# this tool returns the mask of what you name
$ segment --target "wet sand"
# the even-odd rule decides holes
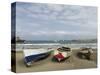
[[[33,72],[46,71],[50,71],[63,70],[78,69],[94,68],[98,67],[97,66],[97,51],[93,51],[95,52],[91,55],[91,60],[83,59],[79,59],[81,58],[77,57],[77,52],[80,50],[71,50],[73,51],[72,56],[68,59],[67,59],[64,61],[60,62],[56,62],[52,61],[53,54],[52,56],[52,54],[47,58],[43,60],[36,62],[30,67],[26,67],[26,64],[25,66],[23,59],[24,61],[23,57],[24,57],[22,52],[17,52],[16,55],[16,71],[17,73],[28,72]]]

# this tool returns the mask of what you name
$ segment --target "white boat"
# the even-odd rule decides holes
[[[37,61],[43,58],[45,58],[50,55],[50,54],[52,50],[50,49],[25,49],[23,50],[24,56],[24,61],[27,66],[31,66],[33,62]]]
[[[72,50],[70,48],[66,47],[60,47],[62,48],[58,48],[58,49],[54,51],[54,55],[53,59],[54,59],[60,62],[61,61],[65,60],[66,59],[72,55]]]

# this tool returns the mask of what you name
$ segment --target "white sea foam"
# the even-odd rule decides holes
[[[70,47],[72,49],[78,49],[84,47],[86,47],[95,48],[93,49],[97,48],[97,43],[87,43],[73,44],[66,44],[52,43],[46,43],[44,44],[16,44],[16,51],[20,51],[24,49],[28,49],[41,48],[56,48],[64,46],[66,47]]]

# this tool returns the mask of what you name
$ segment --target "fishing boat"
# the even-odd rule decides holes
[[[93,55],[93,49],[91,48],[81,48],[77,55],[78,55],[79,58],[86,59],[90,60],[91,58],[92,53]]]
[[[41,59],[48,57],[51,53],[52,50],[50,49],[25,49],[23,50],[24,56],[24,61],[26,65],[27,66],[31,66],[32,64],[33,63]]]
[[[54,51],[54,54],[53,59],[57,60],[59,62],[64,60],[71,56],[72,52],[70,48],[66,47],[60,47],[62,48],[58,48],[58,49]]]

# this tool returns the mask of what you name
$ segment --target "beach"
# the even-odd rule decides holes
[[[47,58],[34,63],[33,64],[31,67],[26,67],[26,65],[24,63],[24,56],[22,51],[18,52],[16,52],[16,71],[17,73],[28,72],[34,72],[45,71],[49,71],[64,70],[68,70],[77,69],[81,69],[96,68],[97,66],[97,50],[94,50],[93,54],[91,56],[91,60],[83,59],[79,58],[77,55],[77,54],[79,51],[79,49],[74,49],[76,50],[72,50],[72,56],[64,61],[60,62],[56,62],[52,61],[53,54],[52,54],[48,57]]]

